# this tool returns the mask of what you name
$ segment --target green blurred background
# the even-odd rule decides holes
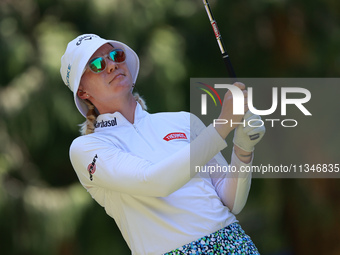
[[[151,112],[189,110],[189,87],[190,77],[223,77],[227,74],[202,2],[198,0],[167,1],[163,0],[94,0],[0,0],[0,7],[0,171],[0,254],[22,255],[115,254],[122,255],[130,253],[114,222],[80,185],[70,163],[68,155],[69,145],[78,134],[78,126],[83,120],[73,103],[72,94],[63,83],[59,74],[60,60],[68,42],[83,33],[95,33],[105,38],[119,40],[129,45],[140,55],[141,67],[137,88],[139,93],[144,96]],[[243,0],[237,1],[211,0],[210,4],[221,31],[238,77],[340,77],[340,2],[336,0]],[[247,205],[238,217],[243,227],[252,238],[262,254],[275,255],[306,254],[340,254],[340,226],[339,179],[254,179]],[[293,136],[282,140],[283,144],[295,144],[301,147],[301,156],[308,157],[297,139]],[[330,116],[331,123],[315,123],[322,133],[324,125],[340,125],[338,118]],[[328,149],[340,156],[338,143],[332,142]],[[275,150],[275,146],[265,138],[261,146]],[[259,151],[257,161],[267,156]]]

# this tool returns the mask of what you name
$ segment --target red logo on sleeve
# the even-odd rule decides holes
[[[186,135],[184,134],[186,133],[178,132],[173,132],[175,133],[170,133],[163,138],[166,141],[168,141],[176,139],[187,139]]]
[[[92,163],[88,165],[87,169],[89,173],[90,177],[90,180],[93,181],[93,174],[95,173],[96,169],[96,161],[98,157],[97,154],[96,154],[93,159]]]

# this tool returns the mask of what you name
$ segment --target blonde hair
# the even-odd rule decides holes
[[[87,105],[89,110],[88,111],[86,116],[86,120],[84,123],[80,124],[80,131],[81,135],[87,135],[93,133],[94,133],[95,127],[96,122],[98,115],[96,111],[95,106],[88,100],[84,100],[85,104]],[[136,101],[141,105],[142,109],[146,111],[148,109],[144,100],[138,93],[134,93],[133,95]]]

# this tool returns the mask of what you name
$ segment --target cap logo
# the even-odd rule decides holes
[[[71,66],[69,63],[66,76],[66,84],[69,89],[72,90],[70,86],[70,84],[69,79],[71,70]]]
[[[82,42],[84,40],[93,40],[91,39],[99,36],[91,35],[86,35],[81,37],[80,37],[77,43],[76,44],[78,47]]]

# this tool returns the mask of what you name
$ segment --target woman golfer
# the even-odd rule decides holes
[[[71,162],[82,185],[115,221],[133,254],[250,254],[259,254],[250,237],[243,232],[234,215],[240,212],[245,205],[250,187],[251,173],[195,171],[195,166],[229,166],[219,151],[227,146],[225,139],[234,127],[228,125],[206,126],[196,117],[186,112],[149,114],[145,109],[143,101],[132,93],[139,69],[139,59],[135,52],[125,44],[112,40],[105,40],[94,34],[84,34],[70,42],[61,60],[61,73],[63,81],[73,91],[75,103],[78,109],[86,119],[83,129],[83,135],[74,140],[70,149]],[[255,144],[261,139],[265,131],[263,127],[258,128],[238,125],[234,134],[234,146],[230,164],[235,170],[251,164]],[[232,115],[232,95],[227,91],[219,118],[239,122],[252,119],[253,126],[257,126],[254,120],[260,117],[247,112],[245,116]],[[260,135],[257,140],[250,140],[248,136],[256,133]],[[234,84],[245,92],[244,84]]]

